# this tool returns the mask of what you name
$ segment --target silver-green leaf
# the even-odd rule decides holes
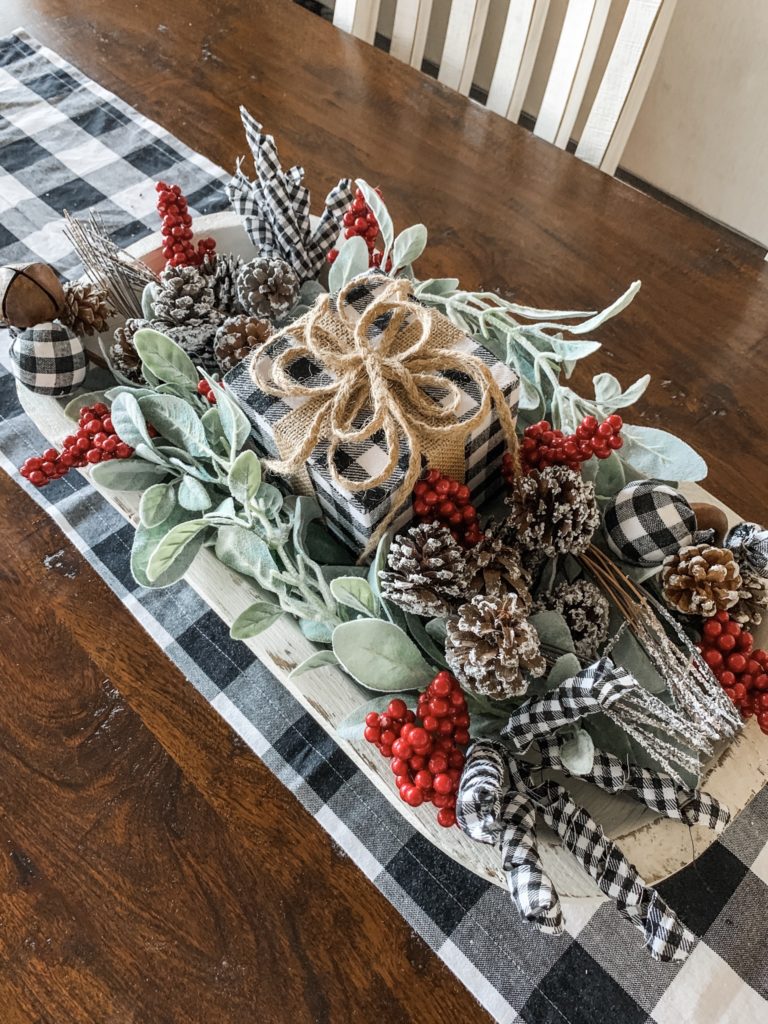
[[[434,674],[434,670],[423,658],[419,649],[402,629],[392,623],[377,619],[358,619],[337,625],[333,632],[332,643],[333,650],[342,666],[352,678],[368,689],[384,692],[396,692],[423,688]]]
[[[228,485],[233,497],[243,505],[248,505],[257,493],[262,480],[262,472],[260,460],[252,450],[244,450],[237,457],[233,463],[228,474]]]
[[[424,224],[419,223],[411,226],[400,232],[394,240],[392,254],[392,269],[393,273],[414,263],[422,254],[426,246],[428,236],[427,229]]]
[[[336,258],[330,269],[328,281],[329,290],[334,293],[338,293],[347,283],[368,270],[369,264],[369,253],[365,240],[359,236],[353,236],[344,240],[340,247]]]
[[[196,519],[181,523],[170,530],[163,538],[150,556],[147,565],[147,576],[150,581],[154,581],[171,568],[174,563],[183,553],[187,545],[196,538],[204,530],[209,529],[209,524],[203,519]]]
[[[338,665],[338,660],[333,651],[324,649],[317,651],[302,662],[290,672],[289,678],[293,679],[315,668],[330,665]]]
[[[366,579],[353,576],[342,576],[331,580],[330,589],[334,598],[338,603],[350,608],[366,616],[374,616],[376,612],[376,599]]]
[[[194,457],[210,457],[211,453],[204,427],[191,405],[183,399],[167,394],[155,395],[139,399],[139,406],[147,422],[151,422],[157,431],[168,441]]]
[[[135,449],[142,444],[151,449],[153,445],[147,426],[144,414],[135,396],[127,391],[115,397],[110,413],[114,429],[122,441]]]
[[[181,478],[178,488],[178,502],[184,508],[191,511],[205,511],[211,507],[213,502],[209,493],[204,484],[193,476],[186,475]]]
[[[261,633],[278,620],[283,613],[280,607],[265,601],[256,601],[239,615],[231,626],[230,635],[233,639],[242,640],[251,638]]]
[[[145,367],[161,381],[187,386],[191,391],[197,388],[198,374],[192,361],[182,348],[171,339],[156,330],[145,328],[137,331],[133,338],[133,343]]]
[[[112,460],[96,464],[91,470],[90,475],[94,483],[108,490],[141,491],[167,478],[170,473],[167,468],[133,458],[125,460]]]
[[[560,746],[560,756],[564,766],[569,773],[576,776],[581,776],[590,772],[593,768],[595,747],[591,735],[583,729],[578,729]]]
[[[139,507],[140,522],[146,527],[152,527],[159,526],[167,520],[176,506],[176,496],[174,486],[169,483],[158,483],[149,487],[142,495]]]

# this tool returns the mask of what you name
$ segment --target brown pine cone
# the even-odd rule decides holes
[[[236,276],[238,300],[246,313],[259,317],[268,317],[275,322],[287,314],[296,302],[299,289],[299,280],[291,266],[279,256],[264,256],[258,257],[243,265]]]
[[[141,360],[132,340],[137,330],[151,326],[148,321],[136,318],[129,318],[123,327],[116,328],[114,332],[114,343],[108,353],[110,363],[130,381],[136,384],[146,384],[141,368]]]
[[[584,579],[579,579],[571,583],[563,582],[550,594],[541,595],[536,602],[535,610],[554,610],[562,615],[570,631],[576,655],[584,661],[595,660],[608,637],[609,630],[610,606],[602,591],[593,583]]]
[[[669,606],[681,613],[706,617],[714,616],[718,611],[732,608],[738,603],[742,580],[738,566],[730,550],[711,546],[706,544],[682,547],[676,554],[667,556],[662,564],[661,579],[663,597]]]
[[[729,611],[731,618],[742,624],[760,625],[765,614],[768,614],[768,579],[750,571],[740,568],[742,579],[741,589],[739,591],[739,600]]]
[[[447,620],[446,658],[450,668],[461,682],[477,694],[500,700],[525,693],[528,685],[523,672],[535,677],[543,675],[546,669],[546,662],[540,651],[539,637],[535,629],[527,620],[527,608],[514,593],[501,597],[487,598],[479,594],[460,607],[456,616]]]
[[[518,477],[513,490],[507,501],[512,510],[506,522],[507,528],[513,530],[517,542],[521,547],[535,554],[539,553],[551,558],[559,554],[581,554],[587,549],[600,520],[593,483],[584,481],[579,473],[561,465],[556,465]]]
[[[393,540],[387,558],[388,570],[378,574],[382,596],[409,612],[424,616],[441,616],[451,611],[451,600],[461,596],[466,565],[464,549],[454,540],[448,528],[438,523],[422,523],[413,527]]]
[[[248,316],[243,314],[229,318],[218,328],[214,344],[214,355],[221,373],[224,374],[238,364],[255,350],[262,346],[271,334],[272,326],[269,320]]]
[[[223,315],[227,317],[235,316],[242,310],[237,295],[236,278],[243,264],[243,257],[230,253],[208,253],[200,266],[201,273],[207,276],[213,292],[214,306]]]
[[[507,546],[499,535],[488,530],[479,543],[466,551],[467,566],[465,594],[468,598],[478,594],[490,597],[502,596],[508,593],[516,593],[521,603],[529,607],[531,602],[531,596],[528,588],[529,580],[516,550]]]
[[[217,326],[223,318],[215,306],[212,278],[195,266],[168,266],[162,273],[159,287],[153,301],[155,321],[171,327],[211,325]]]
[[[64,285],[65,302],[59,319],[78,336],[98,334],[105,332],[108,328],[108,321],[116,312],[110,305],[107,293],[101,288],[90,282],[72,281]]]

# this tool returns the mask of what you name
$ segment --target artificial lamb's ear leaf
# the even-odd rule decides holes
[[[398,271],[413,264],[422,254],[426,246],[428,237],[427,228],[422,224],[415,224],[400,232],[394,241],[392,252],[392,271],[394,275]]]
[[[309,620],[300,620],[299,625],[303,635],[313,642],[327,644],[331,642],[333,630],[329,624],[323,621]]]
[[[155,484],[166,479],[169,474],[168,468],[149,463],[141,459],[131,459],[122,460],[112,460],[95,464],[90,471],[91,479],[99,486],[109,490],[142,491]]]
[[[139,399],[139,406],[146,421],[151,423],[163,438],[193,457],[210,457],[211,453],[204,427],[192,406],[183,399],[167,394],[156,394],[152,396]]]
[[[234,460],[237,454],[243,447],[250,436],[251,428],[250,422],[244,412],[219,381],[215,381],[211,376],[201,369],[200,376],[210,384],[216,399],[216,406],[224,435],[230,447],[230,459]]]
[[[566,770],[574,776],[583,776],[592,770],[594,763],[594,756],[595,750],[592,738],[584,729],[578,729],[560,746],[560,757]]]
[[[350,281],[369,269],[369,252],[364,239],[359,236],[351,236],[341,244],[336,258],[330,269],[328,281],[330,293],[337,293]]]
[[[124,392],[115,398],[111,408],[110,415],[115,430],[120,440],[136,450],[140,445],[145,445],[148,449],[153,449],[153,442],[149,434],[144,414],[135,395],[128,392]]]
[[[279,606],[266,601],[257,601],[244,610],[236,619],[231,626],[230,633],[231,639],[244,640],[254,637],[263,632],[279,619],[283,613]]]
[[[385,264],[393,244],[394,238],[394,231],[392,221],[386,206],[376,191],[366,182],[362,179],[357,179],[356,183],[362,192],[366,202],[376,219],[384,244],[384,251],[381,263]]]
[[[541,644],[554,651],[562,653],[573,653],[574,649],[572,637],[564,618],[558,611],[545,610],[532,615],[529,620],[538,633]]]
[[[187,474],[182,477],[178,487],[178,503],[187,510],[200,512],[208,510],[213,504],[210,494],[204,484],[194,477]]]
[[[173,484],[167,483],[158,483],[149,487],[142,495],[139,507],[139,515],[142,525],[149,528],[161,525],[168,519],[176,506],[176,494]]]
[[[707,476],[707,465],[701,456],[685,442],[673,435],[657,428],[631,425],[625,423],[622,429],[624,443],[619,455],[621,460],[643,476],[668,481],[700,481]]]
[[[261,510],[263,514],[270,518],[274,518],[283,506],[284,500],[283,495],[275,486],[262,481],[253,500],[255,505]]]
[[[293,679],[315,668],[328,665],[338,665],[338,660],[332,650],[323,649],[316,652],[310,656],[293,669],[289,675],[289,678]]]
[[[338,625],[333,631],[332,640],[333,650],[342,666],[352,678],[368,689],[384,692],[396,692],[423,688],[434,675],[434,669],[423,660],[420,650],[402,629],[392,623],[377,619],[358,619]]]
[[[274,582],[278,569],[268,546],[254,531],[242,526],[225,526],[218,529],[215,549],[217,558],[229,568],[252,578],[269,590],[274,590]]]
[[[256,494],[262,481],[262,472],[260,460],[252,450],[244,450],[237,457],[231,467],[228,476],[228,485],[233,497],[246,507]]]
[[[133,337],[133,344],[145,367],[160,381],[185,386],[190,390],[197,389],[198,374],[192,361],[183,349],[170,338],[155,330],[148,328],[141,328]]]
[[[133,577],[139,585],[148,588],[163,588],[171,585],[181,579],[191,564],[205,539],[205,533],[201,532],[188,543],[181,554],[166,571],[151,580],[147,574],[149,560],[164,537],[178,524],[188,521],[190,515],[177,505],[167,520],[158,526],[149,528],[139,523],[134,536],[131,554],[131,569]]]
[[[439,297],[447,297],[459,289],[459,279],[449,278],[443,278],[441,279],[428,279],[419,283],[414,290],[416,295],[425,295]]]
[[[161,540],[148,559],[146,571],[147,577],[152,583],[169,570],[183,553],[188,544],[210,527],[207,521],[200,519],[181,523],[173,527]]]
[[[352,576],[341,576],[333,579],[330,583],[331,594],[338,603],[354,610],[366,616],[376,616],[376,599],[367,581],[363,578]]]

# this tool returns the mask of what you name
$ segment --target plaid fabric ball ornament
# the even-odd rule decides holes
[[[11,369],[17,380],[33,392],[50,396],[61,397],[72,393],[85,381],[87,358],[81,340],[69,329],[57,321],[35,325],[15,334],[10,347]]]
[[[660,481],[651,479],[632,482],[624,487],[607,506],[604,516],[604,531],[608,545],[615,554],[628,563],[645,566],[660,565],[666,556],[675,553],[683,546],[712,542],[713,530],[698,531],[695,513],[686,498],[672,487]]]

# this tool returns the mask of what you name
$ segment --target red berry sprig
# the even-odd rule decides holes
[[[454,675],[442,670],[419,696],[416,712],[407,708],[403,699],[393,699],[383,714],[372,712],[367,715],[364,736],[367,741],[377,746],[384,757],[391,758],[390,766],[395,776],[401,799],[414,808],[428,801],[438,808],[437,821],[443,827],[451,827],[456,823],[455,804],[465,757],[462,748],[469,743],[469,716],[465,698]]]
[[[213,238],[199,239],[196,249],[192,241],[192,218],[188,211],[188,202],[178,185],[172,185],[159,181],[156,185],[158,196],[157,209],[162,219],[163,254],[169,266],[200,265],[205,257],[216,250],[216,243]]]
[[[449,528],[454,539],[466,547],[473,547],[481,540],[483,535],[479,527],[477,509],[471,504],[471,495],[469,487],[456,481],[434,469],[430,469],[422,479],[415,484],[413,492],[413,511],[419,522],[441,522]]]
[[[725,693],[740,711],[743,718],[747,719],[756,713],[758,726],[764,734],[768,735],[768,651],[753,648],[753,635],[744,629],[742,625],[731,619],[727,611],[721,611],[703,624],[701,641],[698,645],[704,659],[723,688]]]
[[[607,459],[612,452],[623,447],[623,438],[619,435],[624,423],[620,415],[612,414],[601,423],[592,415],[585,416],[574,434],[566,435],[560,430],[553,429],[549,421],[543,420],[526,427],[520,446],[522,471],[528,473],[532,470],[540,470],[553,465],[563,465],[578,472],[581,463],[594,456],[600,459]],[[502,472],[508,486],[512,486],[515,475],[511,453],[505,453],[502,464]]]
[[[377,219],[365,200],[363,193],[358,187],[349,209],[343,215],[342,220],[345,239],[357,236],[364,238],[369,251],[369,267],[380,267],[383,253],[375,249],[375,244],[379,234],[379,227]],[[338,256],[338,250],[334,248],[328,254],[328,262],[333,264]],[[390,271],[392,266],[391,258],[388,257],[385,266],[386,273]],[[377,187],[374,191],[381,197],[381,190]]]
[[[83,406],[80,410],[78,431],[64,439],[61,452],[54,448],[47,449],[40,457],[30,457],[20,468],[20,473],[37,487],[43,487],[53,480],[64,476],[71,469],[76,469],[114,459],[126,459],[133,455],[134,449],[120,440],[113,426],[108,407],[101,402],[93,406]]]
[[[212,405],[216,404],[216,395],[211,385],[207,380],[203,378],[199,382],[197,388],[197,392],[206,399]]]

